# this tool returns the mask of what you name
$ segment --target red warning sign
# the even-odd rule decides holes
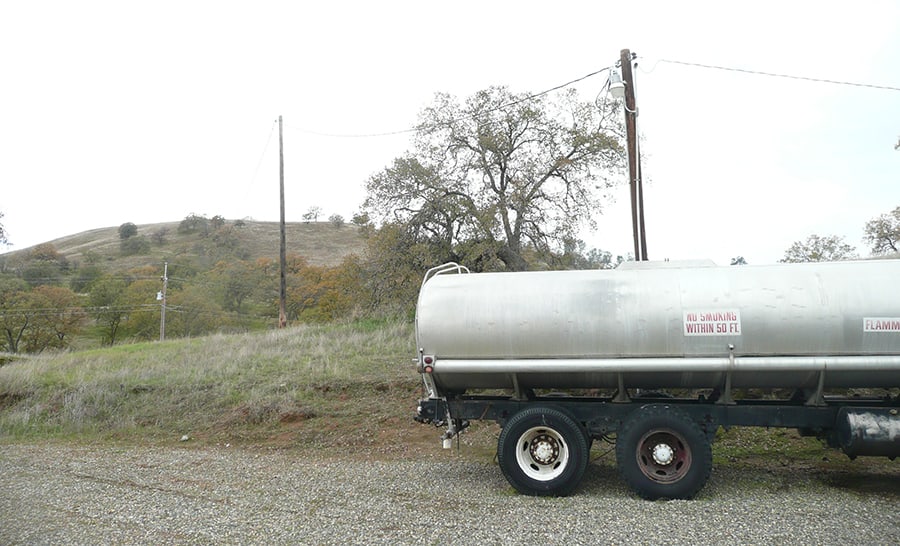
[[[875,317],[871,318],[863,318],[863,328],[865,333],[878,332],[900,333],[900,317]]]
[[[716,310],[698,310],[684,311],[684,336],[741,336],[741,322],[740,311],[736,309]]]

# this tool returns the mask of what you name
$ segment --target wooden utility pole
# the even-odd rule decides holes
[[[282,116],[279,114],[279,153],[280,175],[280,283],[279,310],[279,328],[283,328],[287,326],[286,311],[286,246],[285,223],[285,209],[284,176],[283,139],[282,124]]]
[[[168,281],[167,274],[167,262],[164,262],[164,274],[161,279],[163,283],[162,289],[158,294],[158,298],[161,302],[161,310],[160,333],[160,341],[164,341],[165,337],[165,328],[166,306],[167,282]]]
[[[629,49],[622,49],[620,60],[622,72],[622,79],[625,84],[625,115],[629,170],[629,180],[631,200],[635,260],[644,261],[648,260],[645,230],[643,206],[643,196],[640,166],[640,160],[637,131],[637,117],[638,113],[634,90],[634,79],[632,69],[632,54]]]

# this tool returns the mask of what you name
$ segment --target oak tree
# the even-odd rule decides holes
[[[871,220],[866,224],[864,240],[871,245],[870,247],[873,254],[880,255],[900,252],[900,217],[900,206],[889,213],[885,213]]]
[[[90,312],[100,329],[102,336],[102,343],[114,346],[122,323],[127,318],[128,310],[123,301],[123,297],[126,287],[125,281],[119,278],[108,276],[104,276],[94,282],[91,286],[89,300],[91,305]]]
[[[311,206],[306,213],[301,216],[305,223],[316,222],[318,221],[318,218],[322,211],[321,207],[317,206]]]
[[[605,190],[611,185],[611,176],[623,166],[622,117],[615,104],[580,102],[573,90],[556,96],[517,94],[504,87],[493,87],[476,93],[462,103],[448,94],[437,94],[433,104],[422,111],[410,152],[396,159],[390,167],[368,179],[365,209],[371,218],[404,227],[410,239],[435,245],[446,258],[462,257],[466,262],[497,257],[508,270],[527,270],[526,249],[542,252],[562,249],[565,240],[571,240],[580,227],[592,224]],[[463,249],[476,255],[457,256]]]
[[[124,240],[135,236],[138,232],[138,228],[133,222],[127,222],[120,225],[118,229],[118,233],[121,240]]]
[[[30,325],[23,338],[24,351],[30,353],[39,353],[48,348],[62,349],[68,346],[72,338],[80,332],[85,314],[79,303],[79,297],[71,289],[63,287],[42,285],[33,289],[30,294],[30,305],[37,311],[34,315]]]
[[[6,352],[13,353],[19,352],[19,346],[27,328],[33,319],[34,312],[33,307],[29,303],[29,287],[23,280],[12,278],[0,278],[0,329],[3,338],[0,344],[0,349]]]
[[[779,261],[789,263],[836,261],[854,259],[858,257],[855,247],[845,243],[843,238],[838,236],[829,236],[823,237],[813,234],[804,241],[795,241],[790,248],[785,251],[785,256]]]

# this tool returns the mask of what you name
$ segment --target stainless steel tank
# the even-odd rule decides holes
[[[654,388],[679,387],[699,388],[720,386],[728,373],[733,387],[817,388],[824,380],[824,387],[900,387],[900,260],[717,267],[710,263],[637,263],[611,270],[468,274],[456,268],[440,270],[426,277],[419,296],[416,320],[421,369],[427,369],[438,389],[456,391],[483,388],[575,388],[614,387],[624,379],[629,387]]]

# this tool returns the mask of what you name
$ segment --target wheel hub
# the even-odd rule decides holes
[[[558,458],[560,449],[558,441],[554,438],[546,434],[540,434],[532,440],[529,449],[530,455],[535,462],[541,465],[548,465],[552,463]]]
[[[665,466],[671,464],[674,459],[675,453],[674,449],[669,445],[665,443],[661,443],[654,446],[652,450],[652,455],[653,459],[657,464]]]

